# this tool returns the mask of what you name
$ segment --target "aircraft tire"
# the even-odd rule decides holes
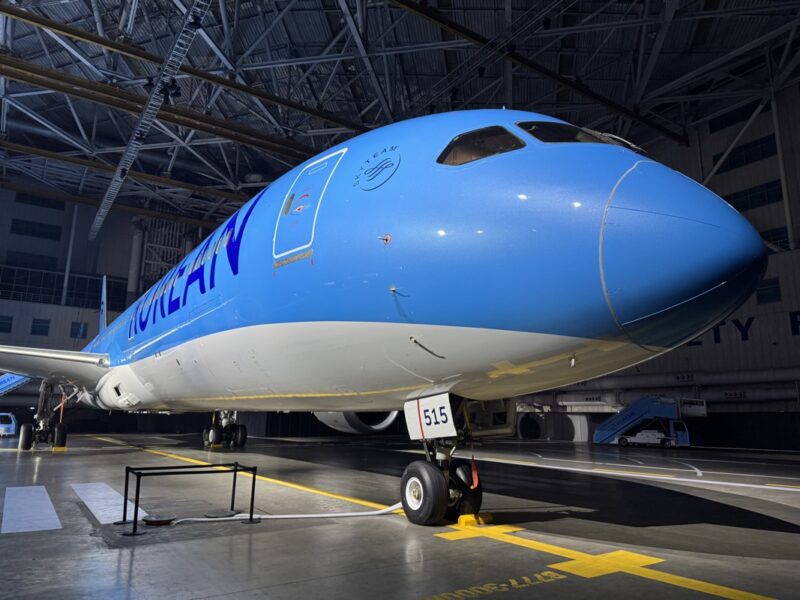
[[[404,511],[410,522],[419,525],[431,525],[443,520],[447,507],[448,489],[445,477],[441,469],[425,461],[414,461],[406,467],[401,480],[401,499]]]
[[[233,440],[234,446],[239,447],[245,447],[247,440],[247,429],[245,425],[235,425],[234,430],[234,436]]]
[[[448,502],[445,518],[450,521],[457,522],[461,515],[477,514],[480,510],[482,502],[482,483],[479,478],[477,488],[471,490],[472,478],[472,468],[470,462],[463,460],[456,459],[450,462],[450,487],[455,489],[460,493],[460,497],[456,500],[452,502]]]
[[[209,445],[209,440],[210,428],[204,428],[202,432],[202,439],[204,447]]]
[[[30,424],[23,424],[20,428],[19,435],[18,450],[30,450],[32,446],[33,440],[33,426]]]
[[[61,423],[55,425],[54,431],[53,444],[54,447],[65,447],[67,444],[67,429],[65,424]]]
[[[212,445],[223,444],[223,428],[218,425],[213,425],[209,430],[209,437],[208,435],[209,444]]]

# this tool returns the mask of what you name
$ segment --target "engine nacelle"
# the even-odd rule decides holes
[[[399,411],[394,411],[390,412],[313,412],[314,416],[324,424],[333,429],[344,433],[359,434],[367,434],[378,433],[384,431],[396,420]]]

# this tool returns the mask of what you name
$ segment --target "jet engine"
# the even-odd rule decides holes
[[[379,433],[385,430],[394,422],[398,415],[398,411],[390,412],[313,412],[314,416],[325,425],[339,432],[355,434],[368,434]]]

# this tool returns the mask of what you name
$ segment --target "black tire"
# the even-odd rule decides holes
[[[623,447],[629,446],[628,445],[629,443],[627,438],[625,437],[621,437],[620,439],[619,437],[618,444]]]
[[[233,442],[235,447],[244,447],[247,441],[247,430],[246,426],[242,425],[235,425],[234,432],[234,437]]]
[[[66,447],[67,443],[67,429],[65,424],[61,423],[54,426],[53,447]]]
[[[33,440],[33,426],[30,424],[23,424],[20,428],[19,435],[18,450],[30,450],[32,446]]]
[[[223,435],[224,443],[228,445],[232,445],[234,441],[235,435],[235,424],[228,424],[223,427]]]
[[[460,497],[451,501],[448,493],[448,503],[445,518],[456,523],[461,515],[477,514],[480,510],[482,503],[482,482],[479,478],[476,489],[471,489],[472,481],[472,467],[469,461],[457,459],[450,462],[450,470],[449,487],[460,492]]]
[[[403,474],[401,481],[401,500],[407,519],[412,523],[419,525],[432,525],[442,520],[447,509],[448,491],[446,479],[441,469],[425,461],[415,461],[408,465]]]
[[[204,447],[209,445],[209,438],[210,428],[204,428],[202,432],[202,439]]]
[[[211,445],[223,444],[223,428],[218,425],[213,425],[209,430],[209,436],[208,438],[210,446]]]
[[[669,440],[665,438],[660,441],[660,445],[664,448],[669,448],[670,446],[670,440]]]

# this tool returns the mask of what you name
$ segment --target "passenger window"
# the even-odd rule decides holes
[[[461,165],[490,156],[515,150],[526,146],[523,142],[504,128],[499,126],[492,126],[458,135],[452,140],[437,159],[438,163],[449,165]]]

